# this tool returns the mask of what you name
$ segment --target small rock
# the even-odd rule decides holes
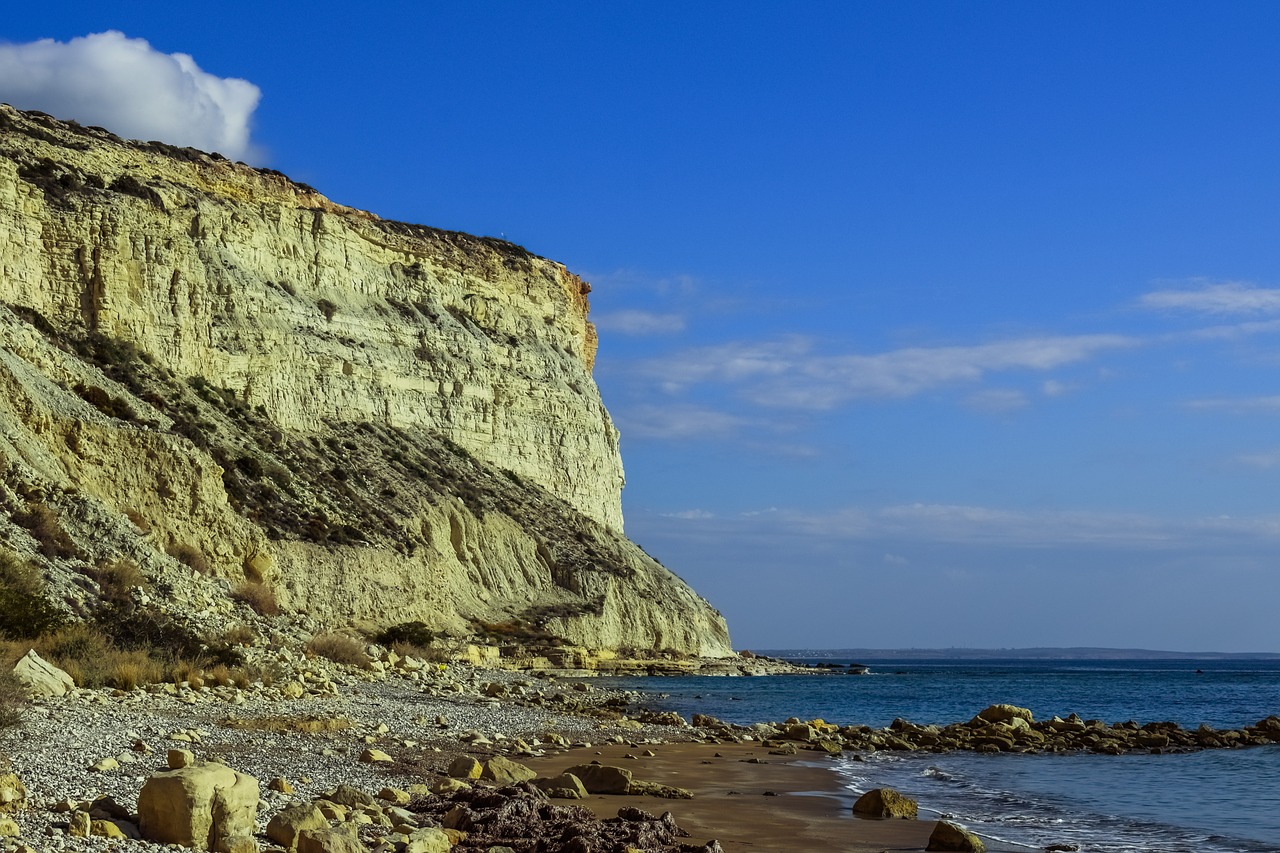
[[[188,750],[175,748],[167,750],[167,761],[168,767],[172,770],[176,770],[194,765],[195,761],[194,753]]]
[[[889,818],[916,819],[918,808],[915,801],[891,788],[876,788],[865,793],[854,803],[853,812],[856,816],[866,818],[885,819]]]

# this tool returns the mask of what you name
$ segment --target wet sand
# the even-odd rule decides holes
[[[678,823],[699,844],[716,838],[726,851],[785,851],[808,850],[851,851],[924,851],[935,820],[865,820],[852,817],[851,809],[855,796],[838,786],[838,778],[827,765],[832,761],[821,753],[804,751],[795,756],[772,756],[764,746],[745,744],[666,744],[637,746],[607,745],[523,762],[543,776],[556,776],[572,765],[597,761],[631,770],[635,778],[690,789],[695,795],[693,800],[672,800],[653,797],[594,795],[581,803],[603,818],[614,817],[622,806],[635,806],[657,815],[670,810]],[[652,758],[642,755],[647,748],[657,753]],[[754,758],[766,763],[747,763]]]

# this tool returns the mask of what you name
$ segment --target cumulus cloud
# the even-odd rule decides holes
[[[1146,294],[1140,299],[1144,307],[1163,310],[1180,310],[1219,315],[1242,314],[1265,314],[1280,313],[1280,289],[1259,288],[1251,284],[1235,282],[1205,284],[1195,289],[1170,289],[1154,291]]]
[[[628,309],[595,314],[591,317],[592,321],[598,329],[633,336],[648,336],[674,334],[684,330],[686,324],[683,316],[673,313],[659,313],[636,309]]]
[[[250,140],[250,120],[262,94],[257,86],[245,80],[218,77],[202,70],[191,56],[181,53],[165,54],[154,49],[145,39],[129,38],[117,31],[107,31],[61,42],[49,39],[20,44],[0,44],[0,99],[20,109],[35,109],[90,125],[101,125],[122,136],[216,151],[234,159],[254,158],[257,154]]]
[[[911,347],[875,354],[822,355],[814,352],[813,342],[800,336],[765,342],[733,343],[684,351],[640,364],[636,370],[668,393],[677,393],[700,383],[737,384],[743,397],[760,405],[806,409],[828,409],[862,398],[904,398],[944,385],[977,382],[989,373],[1014,370],[1044,371],[1088,360],[1104,351],[1137,346],[1140,339],[1111,334],[1021,338],[967,346]]]

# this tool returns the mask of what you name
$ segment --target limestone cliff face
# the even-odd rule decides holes
[[[714,656],[729,651],[723,620],[682,582],[622,537],[619,439],[590,376],[596,343],[583,282],[560,265],[505,242],[396,223],[338,205],[279,174],[156,143],[143,144],[0,105],[0,455],[6,471],[0,497],[12,514],[41,501],[58,513],[82,553],[59,566],[126,553],[159,569],[179,545],[202,552],[216,576],[236,582],[244,575],[271,585],[285,607],[326,619],[390,624],[415,619],[458,634],[478,624],[523,625],[583,646],[657,648]],[[134,520],[94,534],[104,515]]]

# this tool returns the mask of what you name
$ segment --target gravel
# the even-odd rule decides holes
[[[296,660],[297,679],[309,689],[301,699],[282,699],[281,684],[202,688],[159,686],[131,691],[77,690],[73,695],[34,701],[20,727],[0,731],[0,757],[28,788],[28,808],[17,815],[21,839],[4,839],[4,849],[97,850],[118,842],[64,835],[68,814],[53,810],[60,801],[78,805],[107,794],[134,813],[142,784],[152,772],[165,768],[169,748],[189,749],[200,760],[216,760],[260,780],[259,831],[279,808],[295,800],[309,800],[345,783],[375,793],[384,786],[402,787],[434,781],[455,755],[466,752],[481,758],[500,751],[518,757],[567,748],[553,744],[553,733],[580,748],[605,741],[656,742],[680,738],[680,730],[587,714],[611,702],[615,705],[633,696],[579,686],[588,682],[431,664],[416,672],[375,675],[320,660]],[[295,730],[303,720],[349,720],[350,728],[312,733]],[[370,746],[393,756],[391,764],[364,764],[358,757]],[[277,776],[286,779],[295,789],[289,796],[269,790],[266,783]],[[120,768],[99,773],[91,767],[105,757],[117,759]]]

